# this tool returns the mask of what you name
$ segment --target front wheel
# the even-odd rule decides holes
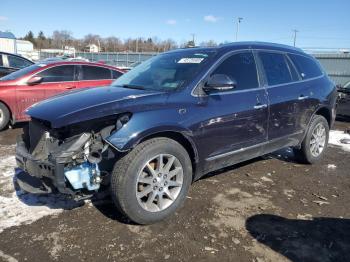
[[[311,121],[309,128],[305,137],[301,145],[300,149],[294,149],[294,153],[296,157],[300,162],[305,163],[312,164],[316,162],[321,159],[328,144],[329,134],[329,126],[327,120],[323,116],[319,115],[315,115]]]
[[[166,138],[155,138],[146,141],[138,145],[128,154],[119,160],[115,165],[111,179],[111,193],[113,201],[121,212],[133,221],[139,224],[149,224],[157,222],[166,218],[175,212],[183,203],[188,192],[192,179],[192,166],[191,161],[187,152],[180,144],[173,140]]]

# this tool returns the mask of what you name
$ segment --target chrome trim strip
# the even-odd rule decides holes
[[[232,155],[238,153],[244,152],[244,151],[269,144],[282,139],[290,137],[296,135],[302,134],[303,132],[302,130],[297,132],[277,138],[270,140],[254,145],[248,147],[244,147],[236,150],[231,151],[221,154],[206,158],[205,160],[208,161],[216,160],[216,159]]]
[[[266,144],[268,142],[265,142],[261,143],[251,146],[232,151],[217,155],[204,159],[207,161],[211,161],[228,156],[238,153],[243,152],[247,150],[255,148]]]

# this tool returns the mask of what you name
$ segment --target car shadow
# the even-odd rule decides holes
[[[336,261],[349,261],[350,239],[350,219],[320,217],[309,220],[289,219],[275,215],[265,214],[250,216],[246,221],[246,228],[251,235],[259,242],[265,245],[284,256],[292,261],[317,261],[321,262]]]
[[[51,209],[58,209],[71,210],[77,207],[84,205],[84,201],[73,201],[72,199],[68,198],[61,194],[49,193],[51,194],[34,194],[27,192],[23,191],[19,186],[17,182],[17,174],[22,171],[16,168],[15,173],[13,177],[13,183],[16,195],[18,199],[23,203],[29,206],[45,206]]]

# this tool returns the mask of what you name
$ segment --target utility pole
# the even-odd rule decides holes
[[[194,47],[195,45],[195,34],[194,33],[190,34],[192,35],[192,41]]]
[[[236,32],[236,41],[238,41],[238,36],[240,24],[242,22],[243,18],[242,17],[238,17],[237,19]]]
[[[294,48],[296,46],[296,42],[297,34],[299,31],[295,29],[293,30],[294,34],[293,40],[294,44]]]

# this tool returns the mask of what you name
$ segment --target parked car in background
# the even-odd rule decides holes
[[[350,81],[343,86],[338,86],[338,90],[337,88],[338,94],[337,113],[337,115],[347,116],[350,117]]]
[[[4,129],[9,123],[28,121],[29,117],[25,114],[25,110],[33,104],[52,96],[75,89],[108,85],[114,80],[123,74],[123,72],[112,66],[83,62],[75,62],[59,61],[61,62],[43,63],[38,63],[17,71],[4,77],[0,78],[0,130]]]
[[[2,52],[0,52],[0,77],[2,77],[18,70],[34,64],[35,63],[21,56],[13,54]]]
[[[161,54],[144,62],[119,78],[110,86],[83,90],[51,98],[28,109],[28,113],[32,119],[23,136],[23,141],[19,140],[16,149],[17,166],[25,172],[18,173],[17,180],[23,190],[35,193],[48,193],[55,190],[78,199],[90,197],[103,188],[109,190],[116,207],[133,221],[142,224],[154,223],[171,215],[184,202],[191,183],[210,172],[287,147],[293,147],[298,159],[306,163],[314,163],[322,158],[328,142],[329,132],[335,118],[336,90],[334,84],[313,57],[296,48],[274,44],[249,42],[224,45],[219,47],[182,49]]]

